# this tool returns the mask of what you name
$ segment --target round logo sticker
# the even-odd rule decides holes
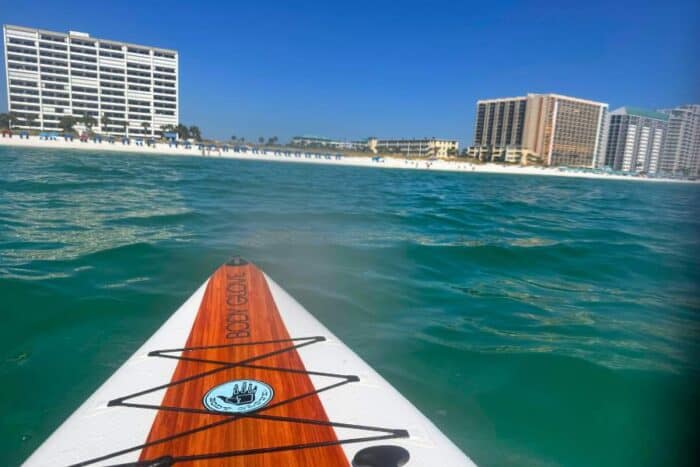
[[[217,412],[238,413],[245,413],[254,411],[264,407],[272,400],[274,393],[272,387],[263,382],[255,380],[242,379],[227,382],[217,386],[208,391],[202,400],[203,404],[208,410]]]

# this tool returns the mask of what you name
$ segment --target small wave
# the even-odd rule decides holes
[[[122,288],[127,287],[133,284],[146,282],[152,279],[148,277],[134,277],[136,278],[131,278],[121,281],[102,285],[103,288],[111,289]]]
[[[163,212],[153,211],[147,211],[137,214],[132,214],[125,216],[105,220],[105,225],[115,224],[116,225],[142,225],[146,226],[155,225],[164,225],[192,221],[198,217],[194,211],[190,210],[178,210],[174,211],[167,211]]]

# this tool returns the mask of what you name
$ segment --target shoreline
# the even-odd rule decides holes
[[[268,149],[257,151],[236,152],[231,148],[227,151],[212,149],[198,149],[195,143],[189,150],[182,146],[171,147],[166,143],[156,143],[151,147],[145,145],[140,146],[133,143],[125,145],[118,141],[111,143],[104,141],[100,143],[91,141],[83,142],[76,138],[72,142],[63,139],[51,140],[43,140],[36,136],[21,139],[16,135],[11,138],[7,137],[0,137],[0,146],[51,149],[66,149],[104,151],[124,153],[198,157],[264,161],[335,165],[343,166],[447,172],[482,173],[516,175],[534,175],[576,178],[674,183],[697,183],[699,181],[662,178],[652,178],[611,174],[564,171],[557,168],[526,166],[509,166],[492,163],[478,164],[462,161],[400,159],[391,157],[381,157],[381,161],[373,160],[373,156],[344,156],[337,158],[334,154],[328,158],[314,151],[309,153],[300,150],[290,155],[286,154],[281,150],[277,151]]]

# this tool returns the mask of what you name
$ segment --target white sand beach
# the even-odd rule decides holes
[[[475,164],[460,160],[421,160],[390,157],[372,157],[340,156],[333,152],[318,150],[294,150],[269,148],[264,150],[234,150],[232,146],[201,145],[194,143],[185,147],[182,142],[175,146],[160,141],[153,145],[137,144],[133,138],[129,144],[123,144],[121,139],[111,143],[106,140],[94,141],[66,140],[62,137],[55,139],[41,139],[38,135],[21,138],[16,134],[11,137],[0,137],[0,146],[30,147],[36,148],[82,150],[161,155],[206,157],[213,158],[227,158],[245,160],[262,160],[267,161],[369,167],[373,168],[440,171],[521,175],[534,175],[579,178],[655,182],[696,183],[696,181],[613,174],[566,169],[530,166],[505,165],[493,163]]]

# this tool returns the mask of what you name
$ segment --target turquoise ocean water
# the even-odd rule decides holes
[[[419,407],[478,464],[489,466],[694,465],[700,362],[698,358],[700,250],[697,186],[496,175],[434,173],[226,160],[0,148],[0,465],[18,465],[221,264],[236,251],[260,266]]]

